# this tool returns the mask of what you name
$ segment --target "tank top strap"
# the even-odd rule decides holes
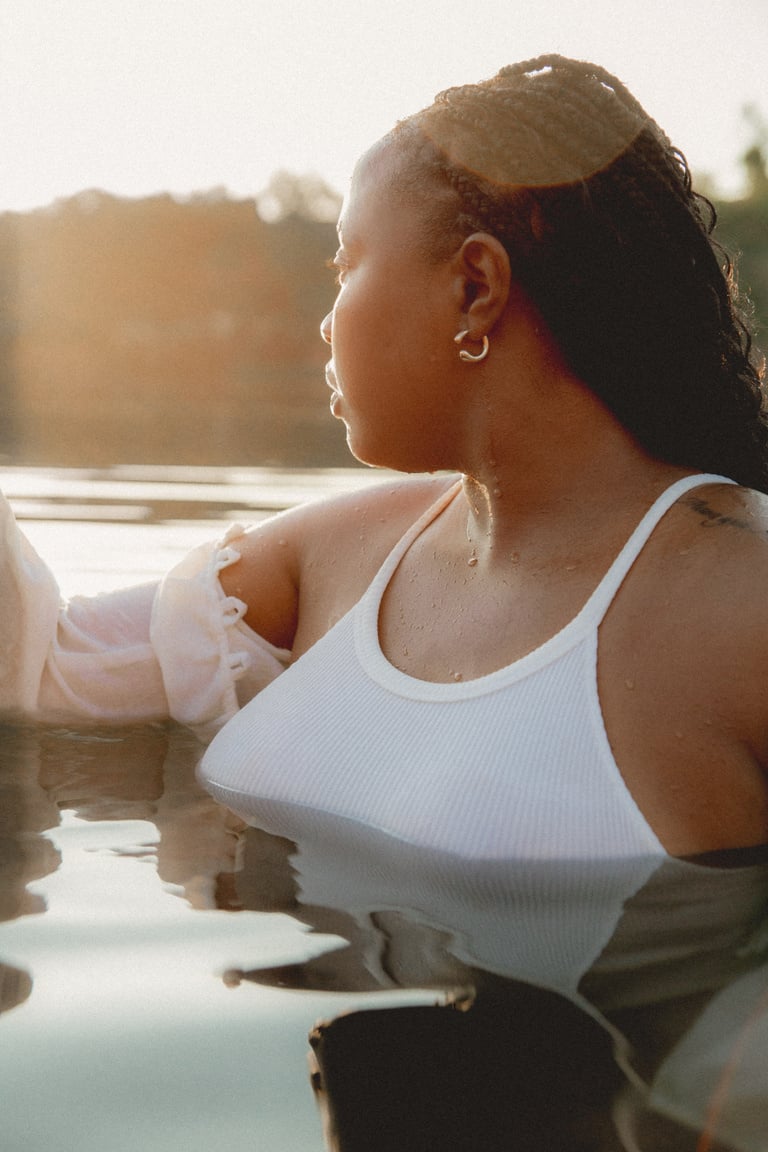
[[[734,485],[735,481],[717,474],[698,473],[680,479],[664,490],[647,511],[582,610],[579,614],[582,618],[586,616],[593,622],[600,623],[624,580],[654,530],[668,510],[686,493],[698,487],[716,483]]]

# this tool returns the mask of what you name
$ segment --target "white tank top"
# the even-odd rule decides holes
[[[655,501],[580,612],[559,632],[520,660],[488,675],[469,681],[438,683],[417,680],[394,667],[384,656],[377,637],[381,597],[405,551],[457,493],[452,487],[400,540],[359,602],[324,637],[239,712],[215,738],[202,761],[201,777],[212,794],[250,823],[299,842],[328,817],[340,817],[414,845],[478,860],[599,860],[665,856],[664,849],[636,805],[614,760],[601,714],[596,675],[599,626],[622,581],[662,516],[683,493],[707,483],[732,483],[720,476],[699,474],[677,481]]]

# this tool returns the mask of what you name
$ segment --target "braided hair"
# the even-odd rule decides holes
[[[730,259],[711,236],[717,217],[711,203],[693,190],[686,160],[618,79],[596,66],[550,54],[506,67],[490,80],[441,92],[431,106],[399,123],[389,136],[401,153],[394,189],[424,207],[426,250],[439,260],[469,233],[483,230],[497,237],[509,254],[513,277],[538,309],[570,367],[652,456],[685,467],[724,474],[747,486],[768,492],[768,419],[762,387],[763,363],[753,352]]]

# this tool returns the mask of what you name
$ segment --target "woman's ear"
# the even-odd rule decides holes
[[[476,232],[466,238],[457,254],[463,286],[463,313],[468,330],[483,335],[488,334],[506,308],[510,296],[511,276],[509,256],[500,241],[488,233]]]

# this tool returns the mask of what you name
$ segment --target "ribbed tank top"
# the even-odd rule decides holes
[[[676,481],[654,502],[581,610],[567,625],[539,647],[508,666],[478,679],[447,683],[425,682],[401,672],[387,660],[377,639],[381,598],[400,560],[416,538],[457,494],[453,487],[416,522],[393,549],[362,598],[327,634],[248,704],[216,735],[201,764],[201,778],[214,796],[250,823],[298,842],[325,816],[341,817],[415,845],[476,859],[578,860],[665,856],[664,849],[638,808],[613,757],[603,722],[597,688],[598,628],[619,587],[662,516],[686,491],[710,483],[732,483],[719,475],[699,474]]]

